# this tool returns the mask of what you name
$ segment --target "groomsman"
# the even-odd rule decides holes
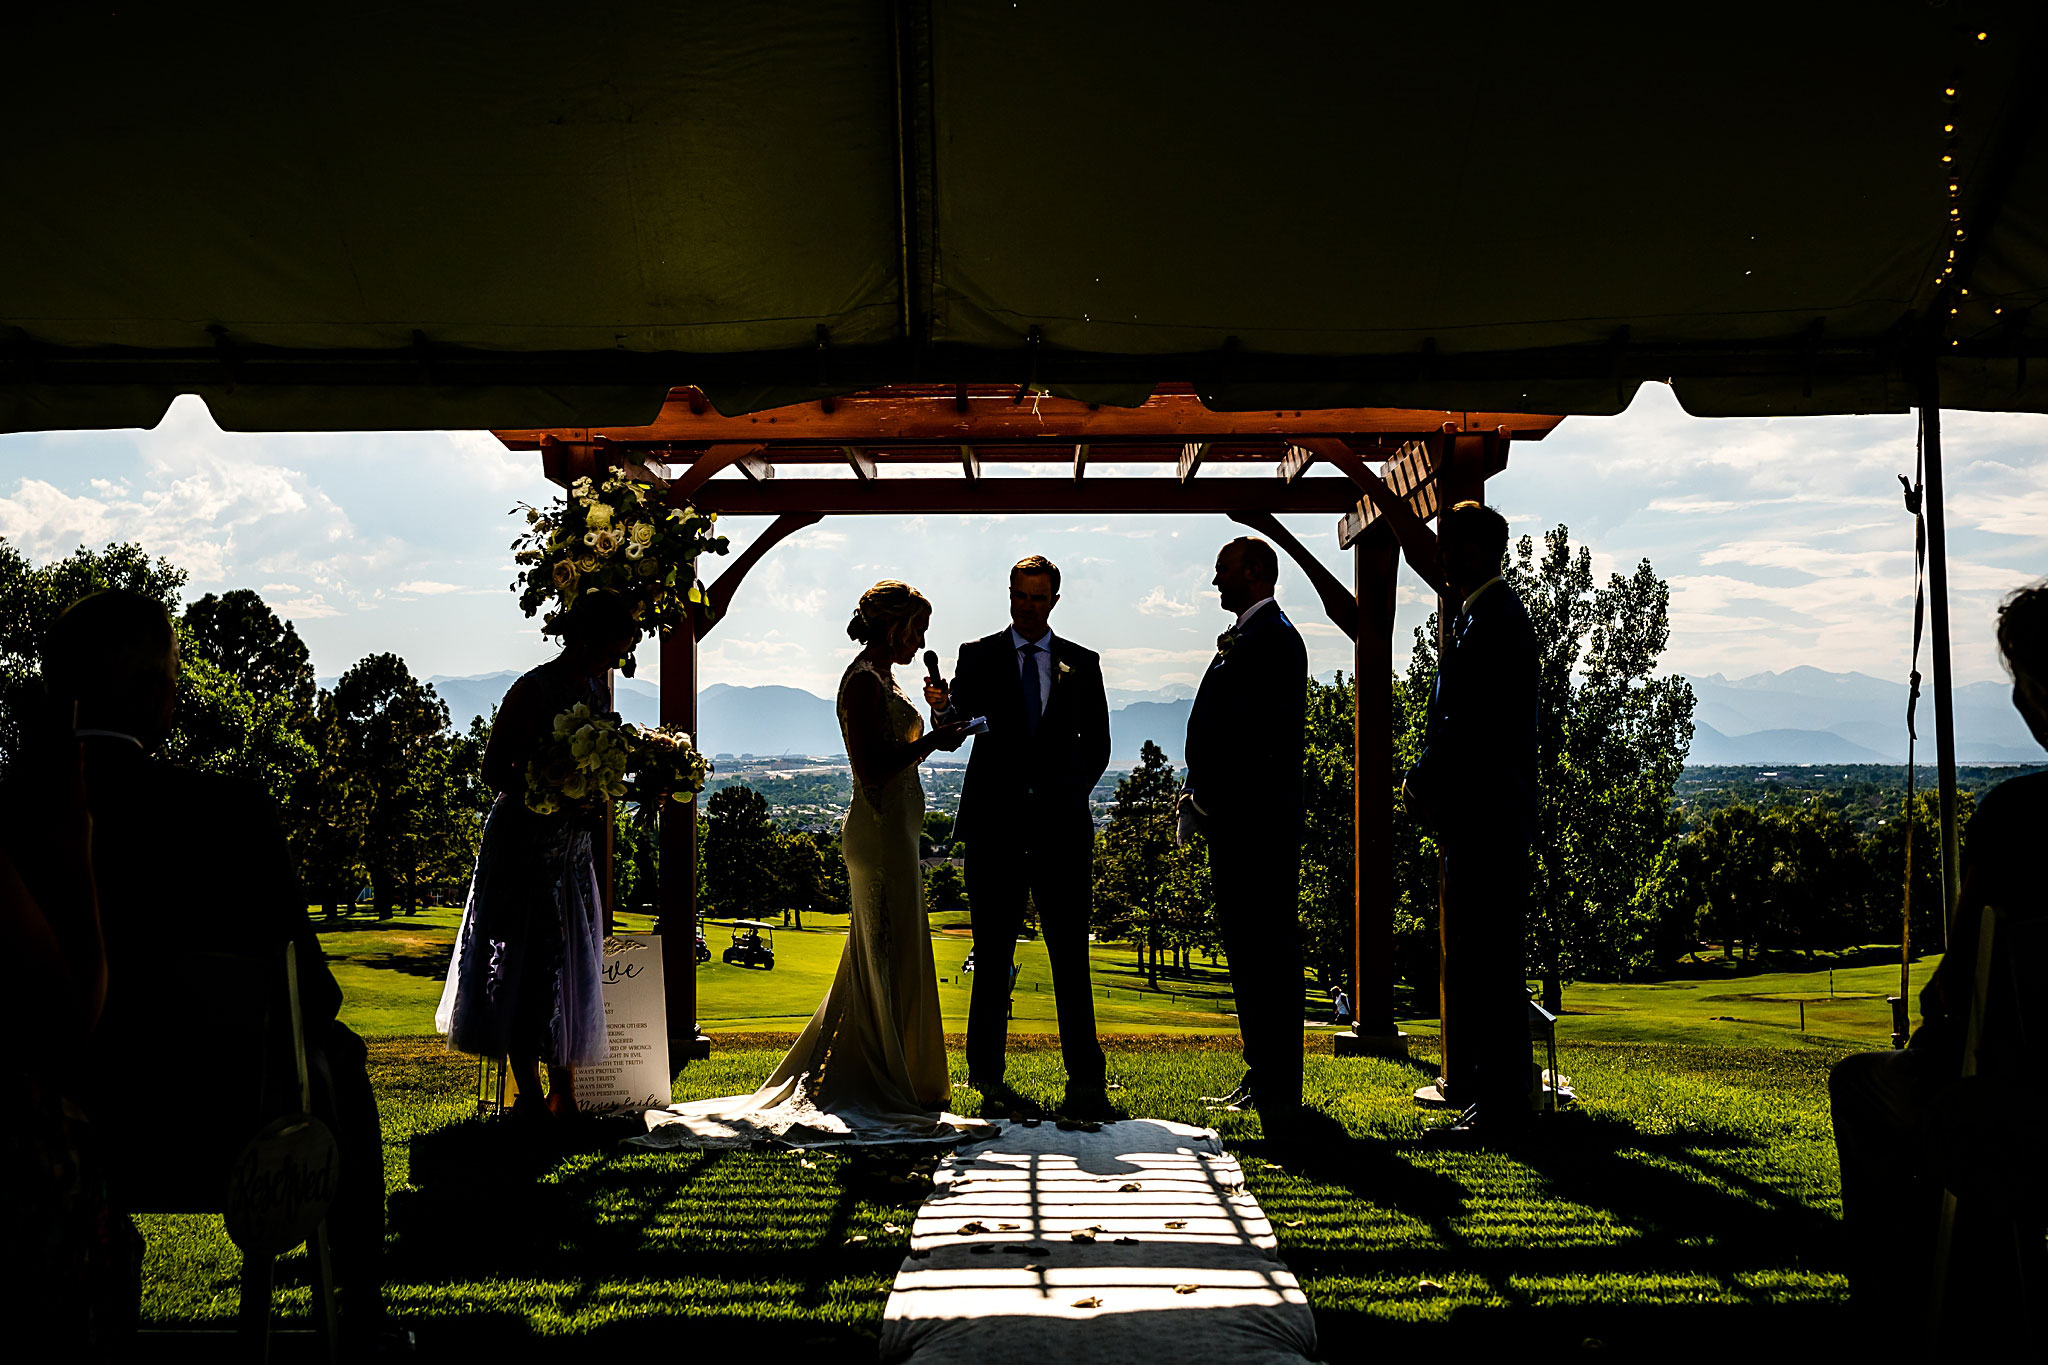
[[[970,1083],[982,1092],[985,1117],[1033,1109],[1005,1080],[1009,1002],[1015,944],[1029,898],[1036,907],[1050,963],[1067,1081],[1061,1112],[1079,1118],[1109,1116],[1104,1056],[1095,1028],[1088,951],[1094,832],[1089,797],[1106,768],[1111,748],[1106,694],[1098,654],[1052,633],[1048,619],[1060,599],[1060,570],[1050,560],[1034,554],[1013,565],[1009,579],[1010,626],[961,647],[952,684],[929,680],[924,693],[937,721],[986,717],[990,728],[974,740],[954,834],[964,842],[975,959],[966,1051]]]
[[[1445,852],[1443,986],[1447,1097],[1464,1111],[1447,1136],[1487,1139],[1513,1135],[1531,1124],[1531,1064],[1524,965],[1524,933],[1531,878],[1530,846],[1537,829],[1537,648],[1533,625],[1521,600],[1503,576],[1509,525],[1497,511],[1476,501],[1459,501],[1444,514],[1434,534],[1385,483],[1366,470],[1364,490],[1387,517],[1408,561],[1453,611],[1432,694],[1423,753],[1404,781],[1404,802]]]
[[[1182,820],[1206,833],[1219,922],[1238,1010],[1247,1074],[1235,1092],[1219,1099],[1226,1107],[1258,1110],[1268,1136],[1285,1136],[1300,1126],[1304,1008],[1303,955],[1297,907],[1300,852],[1304,825],[1303,770],[1307,658],[1302,638],[1275,601],[1279,562],[1271,544],[1255,537],[1239,537],[1219,551],[1214,579],[1223,609],[1235,616],[1201,682],[1185,732],[1186,782],[1180,801]]]

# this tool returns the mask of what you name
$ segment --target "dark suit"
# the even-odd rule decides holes
[[[1519,597],[1504,579],[1488,586],[1453,620],[1431,701],[1424,751],[1408,779],[1421,796],[1445,855],[1444,999],[1449,1099],[1495,1112],[1497,1122],[1519,1122],[1527,1117],[1530,1061],[1524,969],[1524,935],[1530,884],[1529,848],[1537,823],[1537,650],[1533,626]]]
[[[1239,627],[1232,627],[1200,684],[1186,732],[1186,791],[1194,797],[1207,836],[1218,921],[1229,963],[1252,1099],[1270,1121],[1284,1122],[1300,1107],[1303,1045],[1303,957],[1298,910],[1299,859],[1303,832],[1303,770],[1307,656],[1301,637],[1275,601],[1261,606]]]
[[[976,969],[968,1026],[968,1074],[978,1083],[997,1083],[1004,1075],[1011,965],[1028,895],[1037,907],[1053,977],[1063,1054],[1070,1085],[1093,1087],[1104,1082],[1104,1056],[1095,1029],[1087,947],[1092,886],[1093,823],[1088,799],[1111,755],[1108,710],[1098,655],[1055,634],[1051,637],[1052,683],[1036,727],[1031,724],[1019,655],[1007,629],[960,647],[948,715],[960,718],[987,717],[990,729],[973,740],[954,836],[965,843]]]
[[[259,788],[240,780],[188,770],[149,757],[127,739],[88,737],[83,741],[87,798],[93,819],[93,861],[108,964],[107,1006],[91,1043],[83,1104],[106,1125],[141,1101],[151,1113],[151,1142],[140,1146],[148,1188],[163,1189],[164,1172],[185,1176],[197,1192],[221,1191],[235,1151],[220,1151],[209,1139],[208,1073],[222,1040],[188,1036],[176,963],[183,955],[217,953],[280,960],[285,943],[294,943],[315,1111],[333,1130],[341,1151],[341,1183],[329,1217],[338,1276],[354,1303],[375,1306],[383,1230],[383,1151],[363,1041],[335,1019],[342,998],[309,920],[275,806]],[[265,1070],[272,1112],[297,1110],[296,1075],[289,1056],[281,975],[272,1014],[282,1044],[271,1049]],[[120,1148],[108,1148],[117,1199],[122,1183]],[[33,799],[34,793],[10,792],[6,800]]]

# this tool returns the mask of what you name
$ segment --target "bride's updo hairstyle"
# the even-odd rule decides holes
[[[928,615],[932,610],[930,602],[917,590],[906,583],[895,580],[882,580],[866,591],[847,627],[847,635],[853,640],[864,645],[889,638],[899,629],[920,615]]]

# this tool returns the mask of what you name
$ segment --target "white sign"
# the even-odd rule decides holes
[[[609,1049],[607,1059],[577,1068],[575,1086],[580,1108],[596,1110],[619,1108],[662,1108],[671,1103],[672,1080],[669,1065],[664,986],[662,937],[649,934],[617,934],[605,939],[601,968],[602,990]]]

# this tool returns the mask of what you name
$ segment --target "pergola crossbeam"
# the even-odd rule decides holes
[[[1161,478],[1134,477],[1079,480],[1029,479],[978,480],[929,478],[913,480],[785,479],[755,484],[733,479],[707,483],[690,500],[697,508],[724,516],[775,515],[813,512],[824,515],[1228,514],[1239,512],[1339,514],[1353,505],[1357,490],[1347,479],[1315,478],[1284,485],[1275,480],[1221,479],[1184,484]]]
[[[875,479],[878,471],[875,460],[860,446],[849,444],[841,447],[845,459],[857,480],[868,481]]]

